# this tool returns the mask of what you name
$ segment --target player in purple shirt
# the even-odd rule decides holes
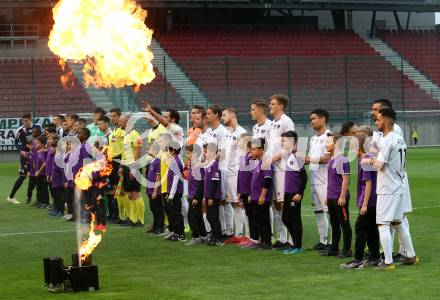
[[[146,191],[147,195],[149,199],[149,204],[153,217],[153,224],[150,230],[146,232],[157,234],[162,234],[164,231],[164,210],[162,198],[162,194],[160,192],[161,183],[160,168],[161,159],[158,157],[158,153],[160,150],[160,146],[154,141],[149,147],[149,155],[153,158],[148,165],[146,169],[147,186]]]
[[[195,245],[203,243],[206,240],[207,234],[204,222],[202,208],[203,193],[204,187],[204,169],[200,160],[201,154],[200,147],[191,144],[186,146],[187,156],[190,161],[189,165],[188,188],[188,202],[189,206],[188,213],[188,221],[192,234],[192,240],[186,244],[188,245]]]
[[[37,192],[37,208],[47,208],[49,205],[49,195],[47,181],[45,172],[47,156],[47,151],[45,147],[47,140],[45,136],[39,136],[35,142],[35,145],[37,152],[36,166],[35,173]]]
[[[32,131],[32,142],[28,158],[29,168],[29,179],[27,193],[27,200],[26,204],[30,204],[31,202],[33,191],[36,187],[37,183],[37,179],[35,176],[36,169],[37,155],[36,144],[36,140],[41,134],[41,130],[38,128],[33,128]],[[35,201],[31,206],[37,206],[39,202]]]
[[[298,137],[295,131],[289,131],[281,134],[283,153],[282,162],[286,164],[285,173],[285,189],[284,204],[282,218],[284,224],[292,237],[293,245],[290,249],[286,249],[282,252],[285,254],[299,254],[303,253],[302,244],[302,239],[303,231],[301,215],[301,205],[303,196],[307,181],[307,174],[304,165],[304,161],[302,161],[296,156],[297,146],[296,148]]]
[[[221,199],[221,175],[219,167],[219,163],[217,159],[217,143],[209,143],[204,145],[203,146],[203,150],[206,157],[206,162],[204,184],[204,196],[203,201],[207,209],[207,218],[211,227],[212,236],[208,243],[211,246],[218,246],[223,245],[221,225],[219,217],[219,207]]]
[[[352,256],[351,246],[352,234],[351,226],[349,220],[349,209],[348,204],[350,196],[348,189],[349,185],[350,167],[348,160],[343,156],[344,144],[342,135],[338,133],[333,133],[328,136],[326,145],[327,151],[332,154],[332,158],[328,162],[327,204],[330,217],[330,222],[332,229],[332,242],[331,246],[328,250],[324,250],[320,255],[327,256],[336,256],[339,258],[346,258]],[[339,244],[341,236],[341,228],[343,236],[343,250],[339,253]]]
[[[54,154],[53,161],[51,169],[50,178],[52,189],[54,205],[53,212],[53,216],[60,217],[64,215],[64,207],[65,205],[63,189],[63,177],[64,169],[62,163],[60,168],[57,164],[55,160],[62,161],[62,153],[57,153],[57,141],[54,141],[50,146],[50,151]]]
[[[252,139],[251,154],[253,159],[258,161],[258,164],[252,173],[251,186],[251,200],[255,208],[254,216],[255,220],[255,224],[260,244],[257,249],[264,250],[272,249],[271,236],[270,209],[272,194],[272,166],[265,168],[262,165],[264,151],[265,139],[263,138]]]
[[[53,190],[51,182],[51,172],[53,167],[55,151],[52,151],[51,146],[53,142],[58,141],[58,139],[56,133],[48,133],[47,135],[46,133],[47,141],[46,145],[47,151],[47,155],[45,172],[46,180],[48,184],[49,193],[52,199],[53,203],[51,211],[50,210],[49,215],[53,215],[56,214],[55,207],[55,201],[56,201]],[[49,129],[52,130],[52,128]]]
[[[259,162],[252,159],[251,152],[251,135],[247,133],[242,134],[238,143],[239,149],[244,152],[239,158],[239,166],[237,184],[237,192],[240,200],[244,208],[247,220],[245,218],[245,225],[248,224],[246,231],[250,238],[242,237],[242,242],[238,243],[240,247],[252,247],[258,239],[258,235],[253,214],[254,210],[254,203],[250,200],[251,188],[252,172]]]
[[[183,170],[184,168],[183,163],[179,155],[181,150],[180,146],[171,144],[169,146],[169,151],[172,157],[169,167],[167,175],[167,190],[166,201],[170,203],[171,209],[169,219],[169,229],[173,234],[167,237],[170,241],[185,241],[184,226],[184,221],[182,211],[183,182]],[[174,149],[174,147],[178,149]]]
[[[381,262],[380,255],[380,247],[379,234],[376,223],[376,206],[377,196],[376,191],[377,171],[369,165],[360,165],[363,158],[367,159],[372,157],[367,154],[364,148],[364,144],[368,136],[365,134],[360,133],[355,136],[359,140],[358,159],[358,169],[357,192],[357,206],[360,210],[355,227],[355,236],[356,234],[354,259],[348,263],[339,265],[343,269],[348,269],[361,268],[368,265],[373,266],[377,265]],[[364,259],[364,251],[367,244],[369,251],[367,258]]]

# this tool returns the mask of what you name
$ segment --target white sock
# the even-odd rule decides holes
[[[399,243],[403,245],[402,254],[407,257],[411,258],[415,256],[415,252],[413,246],[411,236],[409,231],[407,227],[402,223],[398,224],[400,225],[394,226],[393,226],[398,234],[399,236]]]
[[[317,224],[317,228],[320,239],[320,242],[323,244],[327,244],[328,240],[328,233],[329,227],[327,215],[326,213],[315,213]]]
[[[242,207],[238,206],[233,208],[234,212],[235,233],[235,236],[240,237],[243,235],[243,224],[244,214],[244,210]]]
[[[224,206],[220,204],[219,207],[219,218],[221,225],[222,234],[225,234],[226,232],[226,227],[225,212],[225,208]]]
[[[231,204],[232,203],[227,203],[224,207],[225,219],[226,233],[227,235],[231,235],[233,234],[234,216],[234,210]]]
[[[405,248],[401,238],[400,237],[399,235],[399,253],[403,255],[405,255]],[[408,230],[409,232],[409,224],[408,220],[406,216],[404,216],[404,218],[401,224],[402,224],[402,226],[406,227]]]
[[[203,213],[203,218],[205,226],[205,228],[208,233],[211,232],[211,227],[207,218],[207,217],[206,213]]]
[[[188,220],[188,212],[189,206],[188,202],[186,198],[182,197],[182,213],[184,220],[184,225],[187,226],[189,225]]]
[[[282,221],[282,210],[273,209],[273,216],[276,228],[278,235],[278,240],[282,243],[286,243],[287,241],[287,229]]]
[[[246,212],[243,212],[244,220],[245,232],[245,236],[248,238],[250,238],[250,231],[249,224],[249,220],[246,214],[244,213]]]
[[[382,225],[377,229],[379,230],[380,240],[384,253],[385,259],[385,263],[388,264],[392,264],[393,262],[392,251],[393,253],[393,243],[390,230],[390,226],[388,225]]]

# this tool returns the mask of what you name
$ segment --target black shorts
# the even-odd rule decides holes
[[[119,181],[118,171],[120,167],[120,163],[115,160],[121,160],[121,156],[116,156],[118,157],[114,157],[112,161],[112,171],[110,175],[109,176],[109,181],[111,185],[111,186],[116,187]]]
[[[126,166],[122,166],[123,170],[123,190],[126,192],[140,192],[141,190],[141,186],[140,182],[138,182],[136,178],[132,177],[134,178],[130,179],[130,169]]]

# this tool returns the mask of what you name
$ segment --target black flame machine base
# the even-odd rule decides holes
[[[98,266],[92,264],[92,259],[91,254],[80,267],[78,254],[72,254],[72,266],[64,266],[64,262],[62,258],[58,257],[46,258],[43,259],[44,267],[44,282],[50,292],[68,292],[91,291],[99,290],[98,270]]]

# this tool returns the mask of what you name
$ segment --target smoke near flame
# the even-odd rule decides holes
[[[51,51],[63,60],[69,60],[84,63],[83,75],[86,86],[91,85],[98,87],[120,87],[145,84],[151,82],[155,76],[152,63],[153,54],[149,49],[153,32],[144,24],[148,13],[134,0],[60,0],[53,9],[54,25],[50,34],[48,45]]]

